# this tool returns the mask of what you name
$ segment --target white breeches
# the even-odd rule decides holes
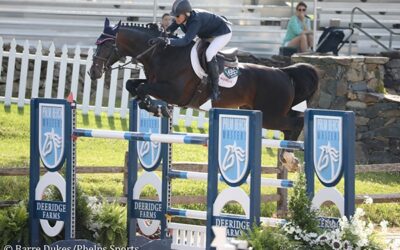
[[[224,35],[218,36],[214,38],[207,40],[210,41],[210,44],[206,51],[206,56],[207,62],[210,62],[214,56],[228,44],[232,36],[232,32],[231,32]]]

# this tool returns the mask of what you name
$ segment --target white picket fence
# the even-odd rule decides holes
[[[81,103],[78,103],[78,107],[84,115],[90,111],[94,111],[95,115],[101,115],[102,112],[106,112],[108,116],[112,117],[115,113],[119,113],[122,118],[126,118],[128,111],[128,106],[129,94],[126,90],[124,84],[130,78],[132,69],[122,69],[123,73],[123,79],[118,79],[120,69],[116,69],[112,71],[108,97],[104,95],[104,76],[97,81],[94,105],[90,105],[90,99],[92,95],[91,80],[89,76],[85,74],[83,86],[79,84],[79,72],[81,67],[85,68],[85,72],[88,71],[92,63],[93,48],[89,48],[87,59],[81,58],[79,45],[76,48],[73,58],[68,57],[68,51],[66,45],[62,49],[62,53],[60,57],[55,56],[55,48],[53,44],[50,46],[48,55],[43,55],[41,42],[39,41],[37,45],[35,54],[30,54],[29,49],[30,45],[28,41],[25,42],[22,53],[16,52],[16,43],[14,39],[11,43],[9,51],[4,51],[3,46],[3,41],[0,36],[0,66],[4,58],[8,58],[5,93],[0,93],[0,101],[3,101],[6,107],[16,102],[20,108],[31,101],[27,97],[27,88],[29,85],[31,92],[28,96],[31,98],[41,97],[48,98],[65,98],[67,64],[72,64],[72,73],[70,85],[75,98],[78,96],[78,88],[83,88],[83,97]],[[204,128],[207,122],[206,113],[201,111],[196,117],[192,109],[183,109],[175,107],[173,112],[174,114],[174,125],[178,124],[180,120],[185,120],[185,126],[192,126],[195,121],[198,128]],[[47,62],[46,78],[44,82],[44,94],[39,97],[41,66],[43,61]],[[59,63],[58,86],[53,86],[54,68],[54,63]],[[21,59],[21,64],[18,84],[14,80],[16,68],[16,59]],[[28,60],[34,60],[34,67],[32,79],[28,79]],[[144,72],[137,64],[129,68],[136,68],[140,70],[140,77],[144,78]],[[122,94],[118,97],[117,90],[118,83],[122,88]],[[104,98],[108,98],[108,105],[103,107],[102,103]],[[57,96],[52,96],[53,89],[57,89]],[[116,100],[120,100],[120,105],[116,106]],[[18,85],[18,91],[12,91],[17,89],[14,85]],[[123,63],[118,62],[113,67]],[[125,60],[129,61],[130,57]]]
[[[14,102],[20,107],[30,103],[30,98],[44,97],[45,98],[57,98],[61,99],[66,98],[66,87],[68,87],[76,100],[79,89],[83,90],[82,100],[78,100],[78,109],[82,110],[82,114],[88,114],[89,111],[93,111],[97,117],[104,112],[111,118],[118,112],[122,118],[126,118],[128,114],[128,108],[129,94],[125,87],[125,82],[131,78],[132,70],[139,70],[139,78],[145,78],[144,73],[140,65],[133,65],[128,68],[112,70],[110,78],[110,85],[108,91],[108,96],[104,93],[105,83],[104,76],[97,81],[97,85],[94,93],[92,93],[92,82],[88,74],[84,74],[83,86],[79,83],[80,69],[84,69],[85,73],[90,69],[92,62],[93,48],[89,48],[86,59],[81,57],[81,50],[79,46],[75,48],[73,57],[68,57],[68,50],[66,45],[63,46],[61,56],[56,56],[54,43],[50,45],[48,55],[44,55],[42,51],[42,44],[38,40],[34,55],[29,52],[30,43],[25,41],[22,52],[17,52],[17,44],[15,40],[12,40],[9,51],[5,51],[2,38],[0,36],[0,66],[2,66],[3,58],[8,58],[7,71],[5,77],[1,76],[2,70],[0,70],[0,79],[6,78],[6,84],[4,93],[0,92],[0,101],[4,102],[5,106],[9,106]],[[173,124],[178,125],[180,120],[184,120],[184,126],[189,127],[195,126],[200,129],[204,129],[208,121],[206,112],[190,109],[182,109],[178,107],[174,107],[173,114]],[[43,62],[47,62],[46,76],[44,82],[40,79],[41,73],[41,67]],[[67,82],[67,64],[72,65],[72,71],[69,84]],[[59,63],[58,83],[54,83],[54,74],[56,69],[55,64]],[[28,70],[29,61],[34,61],[34,66],[33,73]],[[20,60],[20,66],[17,70],[16,64],[16,60]],[[122,70],[123,79],[118,79],[121,69]],[[19,80],[15,81],[15,75],[19,73]],[[112,66],[115,67],[124,63],[118,62]],[[108,104],[103,107],[103,103],[106,98]],[[274,136],[279,138],[279,132],[276,132]],[[44,92],[39,91],[44,85]],[[132,60],[127,57],[126,62]],[[120,93],[118,93],[118,86],[120,86]],[[94,102],[90,99],[94,95]],[[31,73],[31,77],[27,76]]]

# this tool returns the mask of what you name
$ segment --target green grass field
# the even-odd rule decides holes
[[[29,106],[19,110],[14,104],[11,108],[6,108],[0,103],[0,167],[29,167],[30,127],[29,121],[30,113]],[[123,166],[127,142],[118,140],[79,138],[77,145],[77,158],[78,166]],[[122,197],[122,174],[80,174],[78,177],[79,185],[87,195],[109,196]],[[400,189],[400,175],[392,173],[382,173],[378,174],[359,174],[356,178],[356,194],[397,193]],[[0,200],[11,200],[28,199],[28,177],[0,177]],[[77,127],[99,129],[128,130],[128,120],[119,117],[109,118],[104,115],[100,117],[96,117],[91,113],[85,116],[78,112],[78,123]],[[371,220],[378,223],[383,219],[388,220],[392,226],[400,226],[400,204],[385,204],[362,205]],[[202,145],[173,145],[173,162],[207,162],[207,148]],[[174,180],[172,189],[173,195],[206,195],[207,183],[203,181]],[[276,150],[263,150],[262,159],[262,165],[276,166]],[[270,216],[276,209],[275,204],[269,203],[262,208],[263,216]],[[200,132],[194,128],[185,129],[182,125],[174,129],[180,132]],[[205,204],[189,204],[186,208],[205,210]],[[262,188],[262,194],[271,194],[276,192],[276,188]],[[154,195],[154,190],[146,189],[145,194]],[[294,179],[295,175],[291,173],[290,178]],[[275,178],[271,175],[266,177]]]

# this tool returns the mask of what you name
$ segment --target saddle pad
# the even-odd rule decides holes
[[[225,65],[224,70],[220,75],[219,78],[219,86],[227,88],[231,88],[236,84],[239,74],[239,68],[231,67],[226,67]],[[190,57],[191,59],[191,64],[193,69],[197,76],[201,79],[208,76],[204,69],[201,66],[200,61],[198,57],[197,48],[200,42],[200,39],[198,39],[192,48]]]

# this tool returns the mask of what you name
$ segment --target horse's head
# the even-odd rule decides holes
[[[121,57],[115,44],[116,38],[121,22],[121,21],[113,27],[110,26],[109,18],[106,18],[105,20],[103,32],[99,37],[96,42],[97,47],[95,52],[93,56],[93,63],[90,69],[89,74],[92,80],[95,80],[100,78],[106,70],[107,70],[117,61],[121,58]]]

